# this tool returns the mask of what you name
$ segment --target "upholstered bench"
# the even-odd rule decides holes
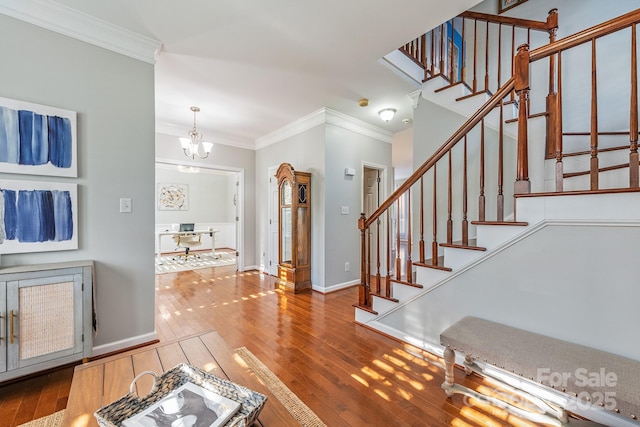
[[[465,355],[464,367],[467,374],[474,372],[496,378],[490,371],[480,366],[475,362],[482,362],[543,385],[563,392],[574,398],[567,401],[586,409],[592,404],[634,420],[640,415],[640,362],[613,354],[474,317],[465,317],[441,333],[440,340],[445,349],[445,381],[442,386],[448,396],[458,393],[483,400],[500,407],[514,414],[534,421],[550,423],[561,426],[568,424],[566,409],[572,410],[571,406],[564,408],[534,396],[518,387],[505,386],[510,390],[524,397],[529,402],[535,403],[539,410],[527,411],[498,399],[486,396],[454,382],[455,352]]]

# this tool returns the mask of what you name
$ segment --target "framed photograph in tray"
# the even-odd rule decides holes
[[[123,421],[122,426],[127,427],[146,427],[150,426],[165,427],[173,427],[177,426],[186,427],[197,426],[216,427],[224,425],[240,408],[240,403],[203,388],[195,384],[188,382],[173,391],[161,400],[152,405],[143,411]]]

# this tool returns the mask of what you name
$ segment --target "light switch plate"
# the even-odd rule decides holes
[[[130,198],[120,198],[120,213],[128,213],[132,212],[132,199]]]
[[[346,215],[349,214],[349,206],[341,206],[341,213],[342,215]]]

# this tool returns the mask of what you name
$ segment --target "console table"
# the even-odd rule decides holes
[[[150,370],[160,374],[180,363],[188,363],[220,377],[228,379],[267,396],[267,400],[255,425],[272,426],[300,426],[275,396],[260,381],[249,368],[244,367],[235,356],[234,351],[215,330],[175,341],[148,346],[81,365],[75,368],[66,410],[62,425],[72,427],[99,426],[93,414],[96,410],[114,401],[128,393],[130,384],[134,377],[141,372]],[[139,379],[136,383],[138,394],[142,396],[147,394],[152,384],[152,378],[148,375]]]

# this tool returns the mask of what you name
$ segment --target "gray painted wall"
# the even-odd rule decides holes
[[[392,185],[391,152],[391,144],[329,124],[326,128],[326,193],[324,214],[325,218],[326,263],[325,286],[329,291],[334,286],[344,285],[353,282],[360,282],[360,232],[358,228],[358,219],[363,209],[363,165],[372,165],[386,168],[386,189],[383,190],[380,201],[384,200],[391,192]],[[356,169],[356,176],[345,176],[346,167]],[[349,215],[341,215],[341,206],[349,206]],[[350,271],[345,271],[344,262],[350,262]]]
[[[258,150],[256,158],[257,186],[260,190],[257,195],[258,227],[260,256],[265,257],[268,250],[268,187],[268,169],[288,161],[296,170],[312,172],[312,201],[312,282],[314,289],[324,292],[359,281],[360,241],[357,223],[362,206],[362,169],[365,162],[386,167],[389,175],[387,182],[391,186],[391,144],[368,137],[332,124],[321,124],[292,137]],[[356,169],[355,177],[346,177],[344,171],[347,167]],[[341,215],[341,206],[349,206],[351,212],[347,215]],[[345,273],[343,264],[350,261],[350,270]]]
[[[256,197],[256,222],[258,241],[257,245],[260,264],[265,265],[264,258],[268,252],[268,241],[269,174],[269,167],[276,167],[282,163],[290,163],[296,171],[311,172],[311,280],[314,287],[323,287],[325,282],[325,249],[324,240],[325,220],[324,216],[325,196],[325,125],[319,125],[301,133],[256,151],[256,188],[258,189]]]
[[[95,297],[99,325],[94,346],[121,345],[119,341],[137,337],[154,338],[154,263],[153,259],[154,187],[154,75],[153,66],[0,14],[0,56],[4,65],[0,69],[0,96],[72,110],[78,112],[78,178],[65,178],[1,174],[0,179],[13,179],[78,183],[79,250],[9,255],[2,255],[2,266],[89,259],[95,260],[97,289]],[[119,213],[119,197],[132,197],[133,213]]]

